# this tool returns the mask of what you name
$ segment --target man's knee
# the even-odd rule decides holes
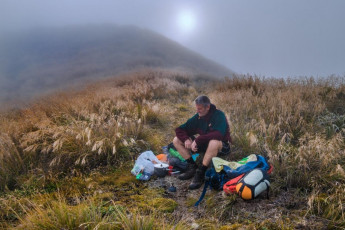
[[[177,137],[175,136],[173,140],[173,143],[176,148],[176,145],[183,145],[182,141]]]
[[[208,145],[208,149],[215,151],[217,151],[217,153],[221,150],[222,146],[222,141],[216,140],[210,140],[209,144]]]

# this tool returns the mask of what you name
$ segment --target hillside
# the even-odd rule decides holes
[[[345,117],[344,113],[345,78],[313,79],[259,79],[250,75],[219,80],[189,76],[182,73],[163,71],[144,71],[98,82],[80,91],[57,94],[40,101],[28,108],[4,113],[0,117],[0,228],[31,229],[245,229],[344,229],[345,149]],[[153,178],[148,182],[141,182],[129,173],[140,152],[150,149],[156,154],[161,153],[163,146],[171,142],[175,128],[194,113],[193,99],[200,94],[209,95],[211,101],[227,115],[233,140],[232,151],[226,160],[235,161],[254,153],[267,157],[274,168],[271,178],[270,200],[263,197],[245,202],[236,195],[222,196],[222,192],[208,191],[204,200],[198,208],[193,207],[203,188],[191,192],[187,190],[188,182],[181,182],[172,177],[157,180]],[[178,189],[176,193],[167,192],[166,185],[173,181]]]
[[[196,74],[202,74],[217,77],[231,76],[233,72],[170,40],[158,34],[151,31],[132,26],[98,25],[90,25],[88,26],[72,26],[64,28],[43,28],[19,34],[6,35],[0,38],[0,101],[9,100],[15,98],[25,99],[49,90],[62,88],[90,80],[113,76],[126,72],[146,68],[153,68],[176,69]]]

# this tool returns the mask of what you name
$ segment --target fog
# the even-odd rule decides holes
[[[199,53],[204,56],[221,64],[238,73],[247,73],[270,77],[307,76],[327,76],[332,74],[345,75],[345,32],[344,28],[345,16],[345,1],[341,0],[326,1],[322,0],[291,0],[287,1],[277,0],[243,0],[239,1],[227,0],[210,1],[206,0],[167,0],[163,1],[153,0],[137,0],[121,1],[105,0],[101,1],[91,0],[61,0],[57,1],[35,0],[0,0],[0,34],[29,30],[34,27],[59,27],[68,25],[114,23],[120,25],[134,25],[155,31]]]

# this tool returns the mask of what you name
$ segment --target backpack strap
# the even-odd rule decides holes
[[[206,193],[208,186],[209,188],[210,181],[208,180],[204,182],[206,183],[205,184],[203,190],[199,199],[195,204],[194,206],[197,207],[203,199]]]

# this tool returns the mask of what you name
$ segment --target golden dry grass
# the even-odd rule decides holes
[[[44,194],[62,187],[61,182],[65,178],[76,176],[75,183],[80,185],[78,192],[86,192],[88,198],[106,185],[81,178],[106,166],[110,170],[127,170],[141,151],[151,149],[160,154],[161,147],[172,141],[174,129],[193,113],[193,99],[199,94],[208,94],[212,102],[225,112],[228,117],[234,142],[232,158],[237,159],[252,153],[261,154],[269,158],[275,169],[273,176],[273,194],[278,195],[283,191],[297,191],[296,196],[302,196],[303,209],[307,215],[314,215],[326,219],[329,227],[344,227],[345,218],[344,214],[345,154],[345,124],[344,111],[340,108],[344,105],[345,89],[345,80],[341,77],[330,77],[326,79],[261,79],[255,76],[240,76],[230,79],[218,80],[200,79],[162,70],[142,72],[104,81],[90,86],[78,92],[56,94],[41,100],[24,109],[3,113],[0,118],[0,189],[5,197],[17,190],[12,201],[0,200],[0,204],[5,205],[7,211],[0,214],[0,223],[13,222],[14,227],[18,221],[25,227],[35,215],[42,216],[48,215],[47,209],[32,205],[11,219],[10,210],[20,210],[18,197],[29,197],[39,188],[40,193]],[[226,229],[226,219],[219,223],[219,215],[224,217],[225,210],[216,209],[209,213],[210,220],[200,220],[199,226],[205,226]],[[90,212],[89,206],[82,202],[75,211],[64,201],[54,204],[50,203],[50,209],[64,209],[72,213],[86,209]],[[285,226],[282,218],[280,225],[253,221],[255,228],[275,227],[293,228],[294,223]],[[173,227],[165,216],[159,216],[163,227],[168,229]],[[176,219],[175,223],[182,221],[176,228],[188,226],[183,219]],[[232,204],[220,203],[218,207],[227,207],[231,210]],[[101,215],[98,223],[104,223]],[[150,227],[150,219],[144,219]]]

